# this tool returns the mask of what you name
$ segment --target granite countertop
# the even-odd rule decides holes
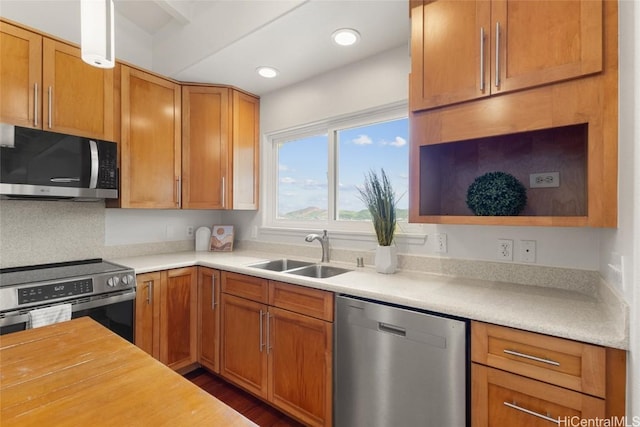
[[[241,250],[232,252],[187,252],[119,258],[112,261],[134,268],[137,274],[161,270],[197,265],[256,276],[341,293],[487,322],[620,349],[629,349],[626,317],[614,314],[620,308],[605,299],[569,290],[485,280],[470,279],[411,271],[399,271],[393,274],[379,274],[371,267],[358,268],[354,265],[331,261],[330,265],[345,267],[352,271],[325,279],[318,279],[249,267],[254,262],[282,258],[279,254]],[[295,256],[291,258],[316,262],[318,260]]]

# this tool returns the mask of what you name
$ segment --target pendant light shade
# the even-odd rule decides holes
[[[114,41],[114,9],[113,0],[81,0],[81,49],[83,61],[93,66],[101,68],[113,68],[115,64]]]

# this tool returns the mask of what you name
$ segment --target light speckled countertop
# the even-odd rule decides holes
[[[609,300],[561,289],[455,277],[409,271],[400,271],[389,275],[377,273],[372,267],[357,268],[354,264],[331,262],[330,264],[353,270],[327,279],[317,279],[248,267],[251,263],[281,258],[278,254],[241,250],[228,253],[196,252],[184,252],[110,259],[115,262],[134,268],[137,274],[154,271],[198,265],[342,293],[502,325],[615,348],[628,349],[628,336],[625,316],[616,315],[618,307]],[[295,256],[295,259],[317,262],[318,260]]]

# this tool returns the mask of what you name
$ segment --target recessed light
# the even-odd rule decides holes
[[[336,30],[332,35],[332,38],[335,43],[342,46],[349,46],[354,44],[358,42],[360,38],[359,32],[353,29],[346,28]]]
[[[256,69],[257,73],[261,76],[265,78],[272,78],[276,77],[279,73],[275,68],[266,66],[261,66]]]

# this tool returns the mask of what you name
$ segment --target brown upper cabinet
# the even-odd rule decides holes
[[[617,226],[618,136],[618,2],[582,0],[556,1],[412,1],[412,67],[410,95],[410,163],[409,222],[425,223],[536,226],[566,226],[613,227]],[[526,188],[526,205],[520,213],[513,215],[475,215],[467,203],[468,190],[476,178],[495,171],[511,174]],[[555,172],[560,179],[548,187],[535,182],[536,175]]]
[[[259,150],[258,146],[259,104],[258,98],[228,87],[202,86],[194,86],[182,87],[183,128],[182,133],[182,207],[186,209],[257,209],[258,205]]]
[[[413,112],[570,79],[603,71],[603,1],[554,1],[485,0],[469,1],[447,0],[411,0],[411,45],[412,65],[410,83],[410,107]]]
[[[0,121],[20,126],[101,139],[114,140],[114,96],[113,71],[93,67],[83,62],[78,48],[40,35],[5,22],[0,22],[0,52],[2,59],[0,63]]]
[[[181,86],[174,82],[134,68],[121,65],[121,109],[120,174],[120,207],[133,208],[156,208],[160,209],[181,208]]]
[[[3,21],[0,26],[0,122],[21,126],[119,142],[120,195],[118,200],[107,200],[107,207],[167,209],[223,209],[258,210],[259,184],[259,98],[234,88],[204,84],[184,84],[119,62],[113,70],[98,69],[82,62],[79,48]]]

